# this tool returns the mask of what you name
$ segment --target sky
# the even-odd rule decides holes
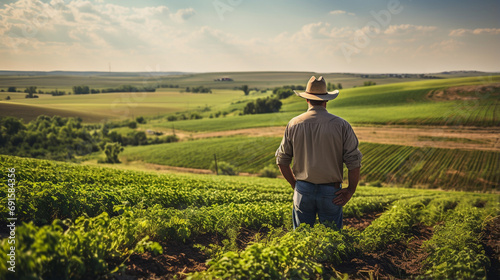
[[[140,1],[124,0],[0,0],[0,70],[41,71],[87,71],[162,72],[171,71],[194,72],[255,71],[308,71],[328,73],[432,73],[457,70],[500,71],[500,0],[465,1],[461,0],[277,0],[147,0]]]

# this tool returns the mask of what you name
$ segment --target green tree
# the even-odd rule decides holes
[[[336,84],[333,84],[329,82],[327,84],[327,89],[328,91],[332,91],[337,89],[335,85]]]
[[[37,91],[37,87],[35,86],[31,86],[27,88],[26,87],[25,92],[29,94],[25,97],[27,98],[31,98],[35,97],[33,96]]]
[[[109,163],[120,163],[119,159],[118,158],[119,153],[123,151],[124,149],[121,145],[121,144],[117,142],[112,142],[114,143],[106,143],[104,150],[104,151],[106,155],[106,162]]]
[[[140,116],[136,118],[136,122],[140,124],[146,124],[146,121],[143,116]]]
[[[11,92],[16,92],[17,91],[16,87],[8,87],[8,90],[6,91]]]
[[[137,123],[134,121],[132,121],[128,123],[128,127],[133,129],[137,128]]]
[[[248,85],[244,85],[241,87],[241,91],[242,89],[245,95],[249,95],[249,89]]]
[[[280,88],[278,89],[273,91],[277,98],[280,99],[284,99],[294,94],[294,91],[292,89],[288,88]]]
[[[90,93],[90,89],[89,86],[74,86],[73,89],[74,94],[88,94]]]
[[[244,111],[243,113],[246,114],[255,114],[255,104],[254,102],[250,102],[245,106]]]
[[[238,175],[239,173],[233,165],[224,161],[218,161],[217,164],[218,174],[221,175]],[[215,162],[213,162],[210,167],[210,169],[214,172],[216,171],[215,166]]]

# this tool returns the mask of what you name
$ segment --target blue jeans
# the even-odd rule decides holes
[[[341,189],[328,185],[319,185],[303,181],[297,181],[295,187],[293,198],[293,226],[295,230],[302,222],[308,224],[312,227],[316,220],[316,216],[318,214],[319,222],[323,224],[326,222],[333,223],[337,226],[337,231],[342,229],[343,210],[342,212],[342,206],[335,205],[332,200],[336,197],[335,193]]]

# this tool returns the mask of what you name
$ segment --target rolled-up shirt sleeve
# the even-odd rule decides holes
[[[343,161],[348,169],[348,171],[356,168],[361,167],[362,154],[358,148],[359,142],[351,126],[347,123],[345,127],[344,135],[343,156]]]
[[[275,155],[276,159],[276,164],[283,165],[290,165],[292,161],[293,155],[293,147],[290,138],[288,126],[287,126],[282,140],[280,145],[276,151]]]

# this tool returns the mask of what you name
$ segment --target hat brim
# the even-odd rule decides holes
[[[306,92],[298,92],[294,90],[295,94],[300,97],[311,100],[324,101],[332,100],[338,97],[339,93],[338,89],[332,92],[327,92],[327,94],[320,94],[322,95],[308,93]]]

